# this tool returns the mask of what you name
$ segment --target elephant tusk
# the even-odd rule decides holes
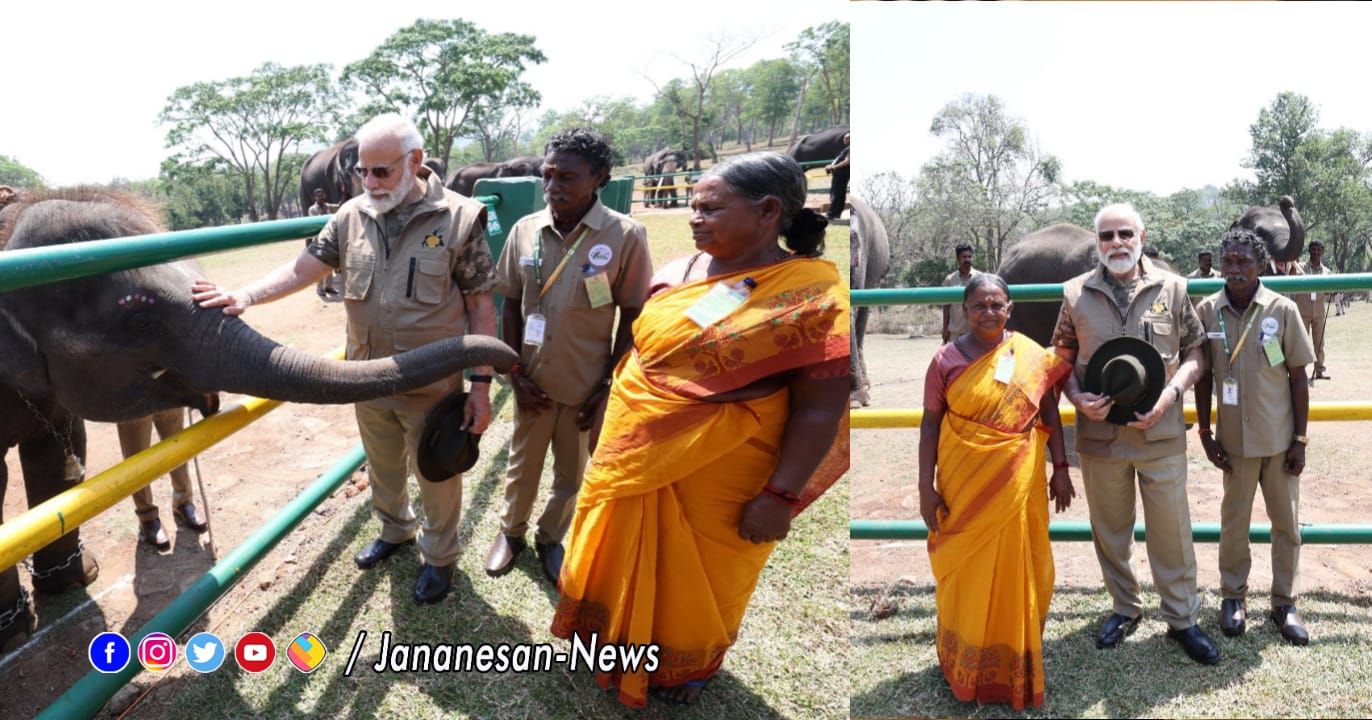
[[[156,380],[163,376],[167,372],[167,368],[159,368],[150,374],[151,379]]]

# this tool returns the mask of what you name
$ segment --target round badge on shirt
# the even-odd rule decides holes
[[[1261,323],[1261,329],[1263,334],[1269,336],[1273,336],[1278,332],[1279,327],[1277,319],[1273,317],[1265,317]]]
[[[611,261],[613,253],[612,249],[606,244],[601,243],[594,246],[589,250],[588,258],[592,264],[603,267]]]

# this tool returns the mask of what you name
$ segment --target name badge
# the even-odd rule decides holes
[[[1015,365],[1013,349],[998,359],[993,378],[995,381],[1007,385],[1012,377]]]
[[[1220,331],[1208,331],[1206,335],[1208,339],[1217,340],[1225,340],[1225,334]]]
[[[1271,367],[1276,367],[1284,361],[1284,354],[1278,337],[1270,337],[1261,344]]]
[[[520,257],[518,261],[519,266],[524,267],[532,267],[535,263],[533,257]]]
[[[583,280],[588,296],[592,308],[599,308],[612,302],[612,295],[607,273],[603,271],[597,271],[585,276]]]
[[[708,292],[689,308],[685,312],[686,316],[702,328],[709,327],[723,319],[744,303],[746,296],[722,282],[717,282]]]
[[[534,313],[529,315],[526,319],[525,323],[524,344],[537,345],[543,345],[546,327],[546,317],[538,313]]]
[[[1227,378],[1223,380],[1221,388],[1221,400],[1223,404],[1231,406],[1238,406],[1238,383],[1236,379],[1232,378]]]

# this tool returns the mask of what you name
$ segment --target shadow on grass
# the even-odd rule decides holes
[[[850,707],[853,717],[1148,717],[1168,714],[1277,716],[1292,713],[1321,715],[1320,709],[1302,703],[1283,684],[1253,698],[1253,694],[1272,673],[1281,678],[1297,672],[1318,676],[1333,664],[1366,654],[1371,639],[1357,630],[1366,625],[1372,598],[1320,590],[1302,596],[1302,613],[1312,633],[1312,646],[1297,649],[1283,642],[1275,625],[1266,619],[1266,598],[1251,597],[1248,633],[1236,638],[1223,637],[1217,625],[1218,598],[1212,593],[1203,594],[1200,624],[1221,649],[1222,659],[1215,667],[1192,662],[1177,643],[1164,637],[1167,626],[1158,616],[1156,591],[1145,584],[1145,617],[1137,632],[1114,650],[1098,650],[1093,646],[1098,627],[1112,609],[1108,595],[1099,587],[1057,587],[1044,634],[1045,705],[1017,713],[1008,705],[982,705],[955,699],[937,661],[933,586],[901,584],[889,587],[858,587],[851,589],[855,676],[874,670],[879,680],[855,687]],[[874,620],[873,608],[891,614]],[[1243,697],[1270,705],[1244,704]],[[1348,671],[1355,682],[1358,671]]]

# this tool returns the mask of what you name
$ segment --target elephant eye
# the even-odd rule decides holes
[[[134,334],[139,335],[146,335],[153,334],[157,329],[157,323],[152,313],[147,311],[140,311],[130,314],[125,320],[125,324],[127,329]]]

